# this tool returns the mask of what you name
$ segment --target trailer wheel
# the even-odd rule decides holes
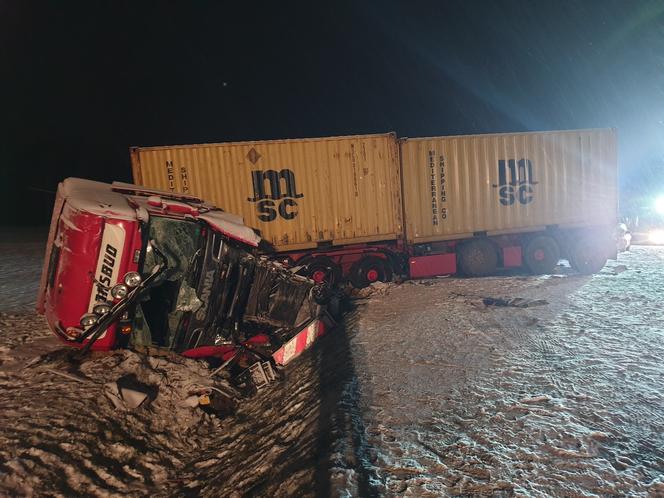
[[[496,249],[492,243],[486,239],[475,239],[461,245],[458,251],[458,261],[461,272],[466,275],[474,277],[485,276],[494,273],[497,267],[498,258]]]
[[[529,270],[534,274],[547,274],[551,273],[557,264],[560,258],[560,249],[558,243],[551,236],[534,236],[526,245],[524,251],[524,261]]]
[[[607,259],[607,252],[604,245],[600,242],[591,237],[586,236],[581,238],[570,248],[569,261],[572,267],[582,274],[590,275],[598,272],[605,266]]]
[[[387,260],[374,256],[369,256],[362,259],[352,267],[350,279],[354,287],[358,288],[362,288],[366,287],[372,283],[378,281],[387,282],[392,279],[392,268]]]
[[[306,275],[317,283],[326,283],[333,286],[340,282],[341,278],[341,270],[337,264],[330,258],[326,256],[317,256],[306,261],[307,268],[305,272]]]

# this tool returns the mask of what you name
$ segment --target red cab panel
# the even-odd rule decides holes
[[[80,327],[79,322],[82,315],[91,311],[97,301],[112,300],[107,289],[121,280],[126,272],[136,270],[137,264],[136,251],[140,251],[141,244],[139,226],[137,221],[111,219],[77,209],[65,203],[58,221],[49,262],[43,302],[46,319],[53,330],[63,331],[70,327]],[[93,347],[97,350],[111,350],[116,344],[116,325],[110,327],[97,341]]]

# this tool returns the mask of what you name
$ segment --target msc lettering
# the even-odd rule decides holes
[[[270,222],[275,220],[279,216],[287,220],[293,219],[298,215],[296,199],[304,197],[303,193],[297,193],[295,177],[294,173],[288,169],[283,169],[278,172],[274,170],[255,170],[251,172],[254,196],[247,201],[256,203],[256,209],[259,220],[266,222]]]
[[[504,206],[510,206],[517,202],[523,205],[531,203],[534,198],[534,191],[533,186],[539,183],[534,180],[532,161],[525,159],[521,159],[517,161],[513,159],[506,160],[502,159],[498,161],[498,175],[499,179],[498,184],[494,184],[493,187],[498,189],[500,204]]]

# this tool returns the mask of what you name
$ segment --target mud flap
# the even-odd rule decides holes
[[[286,365],[312,346],[315,341],[335,326],[335,321],[326,313],[319,318],[313,319],[306,325],[293,337],[271,356],[277,365]]]

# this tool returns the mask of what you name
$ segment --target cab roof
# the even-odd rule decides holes
[[[103,217],[111,217],[117,219],[134,220],[138,219],[136,205],[146,209],[149,214],[166,214],[184,217],[178,209],[170,211],[168,207],[176,207],[186,204],[190,206],[193,217],[202,219],[212,227],[231,238],[255,247],[259,244],[261,239],[254,230],[244,224],[241,216],[228,213],[205,203],[200,199],[194,196],[145,188],[137,185],[116,182],[112,184],[77,178],[67,178],[59,185],[59,192],[72,208],[88,212]],[[162,200],[162,207],[158,208],[146,202],[148,198],[156,198]]]

